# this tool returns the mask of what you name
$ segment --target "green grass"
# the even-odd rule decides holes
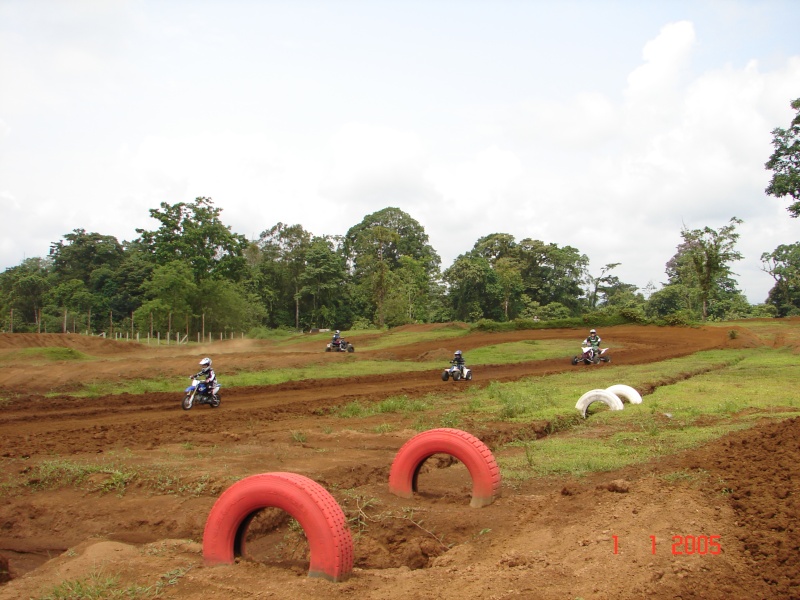
[[[188,572],[189,568],[179,568],[160,575],[156,583],[147,586],[134,583],[123,584],[118,575],[106,575],[98,570],[84,577],[64,581],[43,592],[36,600],[140,600],[161,598],[167,586],[176,585],[183,576]]]
[[[210,475],[176,471],[174,464],[157,464],[146,467],[135,467],[123,464],[122,460],[96,463],[63,459],[43,460],[26,472],[24,478],[4,482],[0,496],[12,493],[15,488],[24,487],[40,490],[72,487],[102,494],[113,493],[121,497],[133,482],[151,492],[164,495],[196,496],[220,493],[222,485],[211,480]]]
[[[51,362],[64,361],[80,361],[93,360],[93,357],[71,348],[65,347],[46,347],[40,348],[36,347],[34,348],[26,348],[3,353],[4,358],[4,362],[24,362],[34,364],[43,364]]]
[[[469,365],[502,364],[567,357],[577,352],[578,345],[570,340],[526,340],[481,347],[464,354]]]
[[[653,393],[644,397],[642,405],[625,405],[624,411],[610,411],[603,405],[591,405],[589,419],[576,421],[558,435],[531,442],[518,442],[508,446],[523,448],[522,454],[514,453],[498,461],[504,476],[516,480],[557,475],[583,476],[589,472],[613,470],[704,444],[733,430],[752,426],[756,419],[767,417],[786,418],[800,415],[800,403],[792,388],[797,375],[796,356],[791,352],[760,348],[751,350],[713,351],[651,365],[637,365],[614,371],[595,370],[590,382],[586,378],[588,374],[576,374],[574,383],[565,381],[563,374],[541,379],[553,384],[548,393],[539,393],[540,402],[525,402],[524,398],[534,393],[533,382],[489,385],[484,391],[488,396],[483,405],[485,412],[500,420],[530,421],[566,418],[582,392],[621,382],[640,388],[658,385]]]

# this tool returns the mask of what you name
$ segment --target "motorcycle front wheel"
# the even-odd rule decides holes
[[[192,408],[193,404],[193,396],[191,393],[187,393],[184,398],[182,402],[182,407],[184,410],[188,410]]]

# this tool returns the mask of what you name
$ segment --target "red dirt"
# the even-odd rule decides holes
[[[0,487],[0,556],[8,558],[13,579],[0,587],[0,599],[40,597],[62,581],[101,573],[118,575],[125,584],[154,585],[163,575],[161,598],[440,598],[800,598],[797,466],[800,462],[800,419],[765,419],[753,429],[732,434],[702,448],[648,464],[577,480],[565,478],[503,483],[502,496],[487,508],[469,508],[471,484],[464,466],[438,454],[420,473],[419,492],[411,501],[390,495],[387,488],[389,468],[397,449],[412,436],[414,416],[395,414],[348,421],[332,414],[330,409],[357,400],[365,404],[399,394],[416,397],[443,390],[438,368],[426,372],[226,389],[220,409],[179,410],[180,393],[108,396],[101,398],[45,397],[45,391],[73,389],[78,381],[115,381],[151,375],[185,377],[195,368],[199,355],[212,354],[223,384],[225,373],[282,366],[313,366],[324,362],[376,358],[418,361],[440,354],[442,341],[370,351],[367,335],[349,338],[359,348],[355,354],[321,354],[319,341],[300,346],[238,340],[191,347],[149,347],[75,335],[0,335],[0,385],[7,400],[0,415],[0,452],[3,480],[28,485]],[[228,566],[204,567],[200,547],[205,519],[220,492],[245,475],[285,470],[308,476],[328,489],[344,509],[355,538],[355,569],[349,581],[336,584],[306,577],[308,562],[303,539],[286,526],[285,515],[266,512],[251,525],[250,559]],[[743,327],[735,339],[720,328],[677,329],[626,326],[605,329],[604,338],[614,341],[613,362],[594,369],[659,360],[713,348],[753,346],[763,343]],[[448,387],[456,397],[469,387],[580,368],[559,360],[479,367],[475,381]],[[76,486],[42,488],[38,465],[55,460],[108,464],[108,473],[95,473]],[[464,336],[456,344],[465,351],[485,345],[524,339],[581,339],[582,330],[545,330]],[[18,358],[18,348],[56,345],[75,348],[96,360],[33,365]],[[537,425],[483,424],[475,434],[494,450],[513,437],[537,436]],[[122,496],[113,491],[112,467],[135,474]],[[710,535],[721,550],[717,555],[708,552]]]

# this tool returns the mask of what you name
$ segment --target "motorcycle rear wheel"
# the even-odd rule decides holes
[[[216,397],[209,400],[209,406],[212,408],[217,408],[219,407],[221,403],[221,399],[219,395],[219,393]]]

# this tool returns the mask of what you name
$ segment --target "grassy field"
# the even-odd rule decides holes
[[[494,423],[514,424],[521,429],[527,424],[539,424],[547,435],[538,440],[525,435],[504,445],[499,460],[505,481],[556,475],[580,476],[593,471],[611,470],[702,444],[734,429],[747,427],[760,418],[784,418],[800,415],[800,403],[794,387],[798,372],[795,348],[800,341],[800,326],[787,321],[737,322],[736,327],[746,327],[767,345],[744,349],[711,351],[657,363],[602,369],[583,369],[507,383],[492,382],[484,387],[472,387],[464,394],[449,388],[420,400],[398,396],[374,403],[356,402],[334,408],[331,414],[347,422],[349,428],[381,433],[406,427],[421,430],[433,427],[468,427],[475,432],[492,429]],[[328,362],[302,367],[237,373],[225,377],[225,387],[275,384],[299,379],[346,377],[404,371],[421,371],[441,367],[441,361],[414,362],[360,359],[348,354],[344,361]],[[571,352],[575,343],[565,340],[513,342],[474,349],[469,354],[469,365],[495,364],[562,357]],[[623,411],[609,411],[604,404],[591,405],[587,420],[581,417],[574,405],[585,391],[623,383],[637,389],[645,396],[642,405],[626,405]],[[384,348],[441,338],[445,347],[466,330],[454,326],[427,332],[371,333],[371,347]],[[91,383],[75,395],[175,391],[174,379],[154,379],[127,383]],[[59,349],[35,349],[14,353],[15,360],[93,360],[88,356]],[[285,347],[308,342],[309,336],[285,336],[279,342]],[[376,416],[384,418],[380,425],[373,424]],[[359,425],[361,419],[371,419],[369,425]]]

